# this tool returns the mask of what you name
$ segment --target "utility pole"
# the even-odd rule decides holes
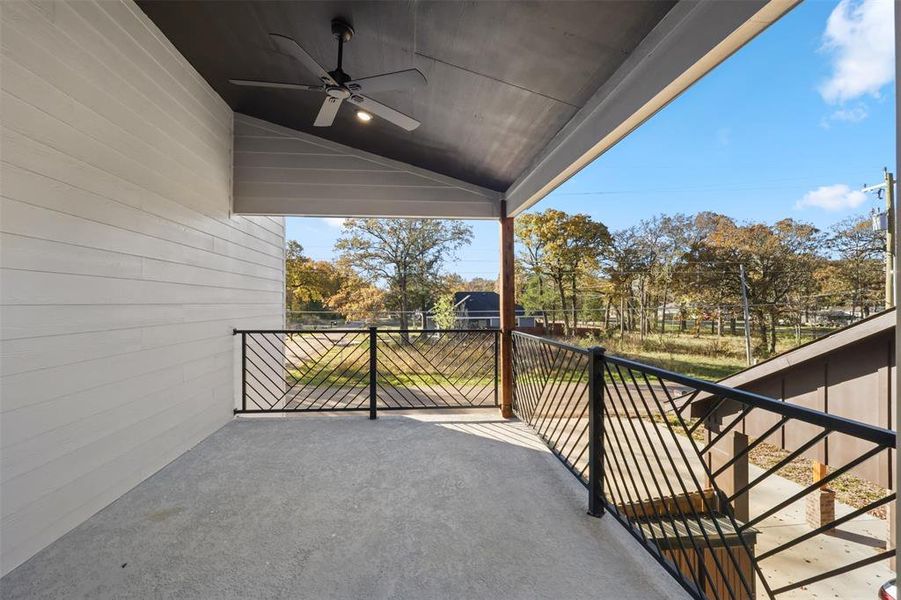
[[[751,338],[750,333],[749,310],[747,291],[747,286],[744,267],[743,263],[740,267],[740,275],[742,290],[743,311],[744,321],[744,328],[745,344],[747,365],[752,366]]]
[[[895,233],[894,203],[895,183],[893,174],[884,167],[884,181],[880,184],[863,187],[863,192],[875,192],[885,200],[885,212],[880,214],[874,214],[874,230],[885,231],[885,287],[884,296],[886,309],[895,307],[895,287],[894,283],[895,263],[894,237]]]
[[[885,189],[886,225],[885,279],[885,308],[890,308],[895,305],[894,290],[894,271],[895,267],[894,238],[895,227],[894,222],[894,179],[893,174],[884,168]]]

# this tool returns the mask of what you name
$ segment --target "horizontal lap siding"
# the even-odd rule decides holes
[[[0,344],[0,566],[4,574],[226,423],[234,404],[234,327],[280,328],[283,314],[284,220],[278,217],[231,217],[233,113],[132,2],[4,3],[0,7],[0,125]]]
[[[383,158],[237,113],[235,118],[234,177],[234,210],[241,214],[288,214],[306,216],[345,216],[493,218],[499,215],[499,194],[437,174]]]

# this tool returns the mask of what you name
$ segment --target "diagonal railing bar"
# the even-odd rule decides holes
[[[259,355],[254,349],[252,345],[247,347],[250,352],[247,356],[248,362],[251,366],[257,368],[251,374],[258,383],[266,388],[266,385],[263,381],[256,377],[256,373],[261,373],[263,377],[268,380],[270,384],[276,387],[282,387],[283,383],[277,378],[273,379],[270,374],[272,369],[267,365],[267,361],[261,357]],[[254,355],[260,362],[254,360]]]
[[[414,344],[409,347],[416,352],[415,357],[411,351],[411,360],[425,366],[430,365],[430,359],[423,354],[421,349]],[[466,393],[459,389],[452,379],[438,369],[437,368],[434,372],[438,374],[443,380],[447,382],[459,396],[461,398],[466,399]]]
[[[728,500],[732,502],[746,494],[750,490],[776,473],[828,436],[830,432],[829,428],[823,430],[783,458],[774,465],[768,469],[761,475],[750,482],[729,496]]]
[[[306,384],[292,396],[289,402],[296,402],[300,405],[304,404],[307,400],[296,401],[297,396],[303,391],[311,397],[315,392],[317,400],[326,390],[318,391],[323,384],[330,385],[329,378],[334,375],[335,371],[348,363],[353,356],[355,350],[359,350],[359,346],[350,352],[351,357],[344,355],[343,350],[349,334],[351,343],[359,339],[361,345],[365,334],[356,331],[354,334],[342,333],[340,338],[335,340],[330,337],[315,334],[311,337],[325,347],[324,343],[319,340],[326,339],[332,342],[330,347],[323,353],[317,357],[314,367],[315,371],[311,370],[307,376],[314,382],[312,389],[308,389],[310,384]],[[334,349],[338,347],[337,356],[331,356]]]
[[[271,409],[274,405],[270,405],[266,399],[267,395],[259,392],[253,384],[253,383],[248,380],[246,384],[254,393],[258,397],[259,401],[251,396],[247,395],[248,399],[261,409],[265,410],[266,408]],[[265,409],[260,401],[267,405]],[[251,377],[255,378],[251,372]]]
[[[301,361],[305,358],[313,360],[312,364],[305,370],[301,369],[304,365],[288,358],[285,372],[291,376],[294,383],[288,386],[276,403],[285,400],[285,406],[297,402],[301,405],[303,401],[298,402],[297,397],[303,393],[309,393],[307,389],[309,385],[305,380],[310,379],[315,380],[317,376],[323,373],[328,364],[323,364],[334,347],[342,343],[348,334],[343,334],[339,340],[333,340],[332,347],[324,348],[323,344],[319,342],[320,348],[316,348],[304,340],[305,346],[300,343],[286,338],[284,352],[287,357],[289,348],[292,355]],[[300,377],[293,376],[293,369],[301,373]],[[298,350],[304,353],[304,356],[297,355]],[[290,344],[294,344],[295,348],[291,348]],[[313,339],[318,336],[309,336]],[[289,400],[287,397],[293,393]]]
[[[720,397],[718,401],[712,404],[711,408],[700,417],[695,424],[688,428],[689,435],[694,434],[697,429],[703,426],[705,422],[721,408],[726,401],[726,397]]]
[[[625,382],[620,365],[612,363],[616,371],[616,378],[613,374],[608,363],[607,372],[619,399],[622,403],[625,410],[628,411],[616,380],[623,381],[622,387],[633,408],[635,416],[641,414],[629,388]],[[636,420],[640,423],[646,440],[657,464],[658,469],[664,470],[664,463],[657,451],[657,447],[647,430],[648,424],[642,418],[628,418],[628,413],[626,417],[637,440],[641,438],[634,424]],[[642,453],[647,458],[648,468],[657,488],[658,498],[670,497],[677,498],[680,492],[674,488],[665,473],[663,479],[666,483],[668,488],[668,495],[661,489],[654,475],[655,471],[654,466],[647,457],[646,453]],[[717,554],[713,552],[712,557],[719,575],[726,583],[726,590],[731,598],[737,598],[735,591],[729,582],[729,577]],[[704,522],[696,510],[691,506],[700,533],[704,540],[705,545],[709,547],[713,545]],[[668,463],[678,469],[678,466],[672,457],[658,427],[651,423],[651,428],[656,431],[660,447],[665,450]],[[626,367],[629,371],[629,375],[633,382],[634,389],[645,407],[645,414],[652,414],[639,389],[632,370]],[[692,530],[678,501],[675,506],[681,518],[685,521],[684,525],[687,533]],[[681,488],[681,494],[688,497],[690,493],[683,478],[675,477]],[[716,532],[719,537],[719,542],[725,546],[727,540],[718,526]],[[695,489],[691,492],[702,493],[703,489],[698,481],[693,478]],[[746,581],[741,582],[748,592],[750,587]],[[705,506],[708,515],[713,512],[710,506]],[[677,540],[681,537],[674,525]],[[675,438],[676,445],[681,451],[681,446]],[[689,467],[689,473],[693,473]],[[716,524],[715,518],[712,523]],[[673,429],[668,429],[671,433]],[[685,463],[689,462],[685,458]]]
[[[700,392],[699,390],[693,390],[678,396],[673,396],[667,392],[667,396],[674,409],[681,414],[685,408],[690,407]],[[681,407],[677,406],[677,401],[684,398],[685,400]],[[665,387],[665,382],[657,376],[658,381],[661,386]]]
[[[615,423],[615,426],[608,426],[617,447],[609,449],[618,451],[606,453],[617,466],[620,478],[624,482],[624,486],[627,490],[632,486],[626,486],[625,482],[630,481],[635,485],[634,476],[627,476],[619,466],[620,462],[619,456],[626,457],[622,443],[619,438],[619,430],[623,433],[627,448],[632,459],[632,465],[637,468],[638,477],[644,490],[644,495],[638,489],[637,500],[641,508],[641,514],[645,515],[650,514],[659,522],[664,520],[660,510],[653,500],[655,496],[645,478],[645,471],[641,468],[634,449],[631,443],[613,403],[608,402],[606,408],[611,407],[613,414],[607,409],[605,413],[608,423]],[[654,546],[662,558],[661,540],[657,537],[655,527],[646,528],[652,537],[650,541]],[[686,562],[692,562],[681,536],[676,535],[676,539],[680,553]],[[685,522],[685,529],[695,552],[700,552],[700,548],[691,532],[691,527]],[[705,564],[701,562],[698,566],[706,580],[712,580]],[[665,519],[669,520],[673,531],[678,531],[674,518],[671,514],[667,514]],[[622,504],[614,502],[610,510],[616,514],[622,514],[617,504]],[[637,528],[647,542],[647,535],[643,526]],[[658,490],[657,498],[662,497],[658,483],[655,479],[655,486]],[[635,501],[629,493],[629,506],[634,506]],[[629,520],[628,515],[622,515],[623,519]],[[626,468],[625,473],[631,472]],[[645,454],[645,461],[649,463]],[[650,468],[648,472],[654,472]]]
[[[377,330],[346,329],[316,330],[234,330],[242,339],[242,407],[235,412],[302,412],[369,409],[371,418],[375,418],[377,408],[443,408],[496,406],[498,391],[498,330]]]
[[[493,391],[493,386],[481,384],[474,387],[470,380],[473,376],[477,377],[486,378],[494,376],[494,336],[479,335],[482,339],[474,339],[477,336],[472,333],[459,335],[464,339],[468,337],[474,340],[465,347],[470,355],[469,360],[458,360],[456,365],[452,361],[453,357],[449,356],[446,360],[452,364],[447,366],[448,372],[439,368],[436,372],[437,376],[453,388],[457,395],[455,399],[458,404],[476,404],[480,393],[486,395]],[[411,358],[419,364],[430,364],[431,358],[424,355],[424,349],[414,346]],[[481,344],[479,349],[471,351],[472,346],[477,343]],[[460,344],[454,344],[451,349],[456,350]],[[475,389],[466,391],[467,386]],[[465,372],[461,374],[462,368],[466,368]],[[438,387],[436,382],[432,387]]]
[[[676,412],[676,417],[691,446],[700,460],[701,468],[711,487],[720,499],[725,498],[725,494],[717,484],[709,466],[703,459],[703,454],[699,452],[696,441],[693,436],[696,428],[690,430],[684,417],[680,412]],[[733,552],[728,552],[733,565],[741,576],[741,580],[746,586],[754,581],[748,582],[747,577],[756,578],[760,580],[768,597],[773,598],[771,587],[762,572],[757,562],[752,559],[753,567],[750,572],[746,573],[735,564],[735,558]],[[731,504],[726,499],[727,505],[723,511],[734,531],[738,532],[737,540],[747,557],[753,557],[754,553],[742,535],[743,529],[734,517]],[[661,387],[671,404],[674,404],[669,389],[663,384]],[[723,537],[723,531],[716,519],[712,520],[719,535]],[[705,499],[705,510],[710,514],[714,513],[713,509]],[[659,373],[654,374],[659,381],[663,382],[663,375]],[[699,485],[693,471],[689,470],[693,480]],[[754,598],[753,587],[750,587],[749,597]],[[677,446],[684,457],[686,456],[677,442]],[[642,373],[646,381],[649,374]],[[707,414],[708,418],[713,415]]]
[[[725,472],[737,462],[741,460],[751,453],[756,448],[761,444],[765,443],[770,436],[781,429],[788,421],[788,417],[781,417],[775,424],[762,433],[752,442],[747,445],[742,451],[735,454],[732,458],[728,460],[720,467],[713,471],[711,475],[714,479]]]
[[[550,387],[536,410],[539,415],[536,422],[533,425],[540,435],[544,435],[545,424],[553,406],[559,402],[561,388],[567,380],[572,378],[571,374],[575,366],[584,361],[584,357],[574,353],[568,353],[561,361],[561,367],[550,382]],[[581,371],[587,374],[587,365]]]
[[[265,345],[261,344],[258,344],[266,354],[269,360],[273,361],[277,364],[279,362],[286,364],[292,363],[287,357],[287,352],[283,350],[279,350],[277,346],[270,340],[269,333],[264,335],[260,335],[257,339],[265,341]],[[287,373],[292,380],[297,381],[290,369]],[[287,337],[285,343],[287,346]]]
[[[573,415],[581,404],[586,413],[589,405],[585,396],[584,390],[581,390],[579,385],[568,385],[568,396],[566,396],[558,404],[558,410],[562,415],[553,426],[553,428],[546,432],[546,436],[551,439],[558,439],[562,432],[558,434],[560,426],[565,423],[570,424]],[[588,365],[586,363],[585,368],[585,374],[587,378],[587,369]],[[560,447],[565,449],[565,443]],[[577,420],[576,423],[581,422]],[[587,428],[587,421],[585,424]]]
[[[316,399],[321,405],[316,410],[333,410],[339,407],[342,400],[349,406],[360,407],[367,397],[360,398],[361,394],[368,394],[365,385],[356,386],[350,384],[351,392],[345,389],[348,382],[362,384],[367,383],[369,373],[368,366],[363,359],[368,357],[368,347],[362,344],[355,347],[342,362],[343,369],[335,375],[338,382],[344,381],[344,385],[332,385],[332,392],[327,397],[323,397],[328,391],[327,387]],[[303,407],[305,400],[298,403],[298,408]],[[334,400],[334,404],[330,408],[328,404]],[[337,372],[340,366],[332,372]],[[313,407],[313,401],[309,405]]]
[[[523,340],[515,336],[512,339],[512,352],[514,357],[513,364],[514,408],[520,416],[527,420],[531,415],[535,405],[536,399],[540,393],[538,385],[538,377],[541,377],[534,353],[533,343],[529,340]]]
[[[889,503],[896,499],[896,493],[892,493],[874,501],[864,506],[826,523],[812,530],[759,555],[756,558],[758,562],[779,554],[788,549],[816,536],[836,528],[841,525]]]
[[[561,412],[565,413],[567,404],[578,394],[586,405],[588,403],[583,394],[579,394],[578,386],[572,386],[570,382],[565,382],[562,377],[555,379],[550,386],[543,402],[537,410],[538,414],[534,427],[540,435],[553,439],[550,431],[551,425],[555,422],[553,417],[558,417],[557,424],[559,424],[559,417]],[[564,377],[570,377],[570,368],[574,365],[569,360]],[[587,368],[582,370],[587,376]],[[578,359],[579,357],[571,357]]]
[[[688,471],[695,487],[694,491],[702,494],[701,498],[704,505],[704,509],[708,515],[714,513],[715,509],[703,495],[703,488],[691,467],[688,457],[678,439],[676,431],[671,427],[666,428],[672,438],[673,446],[678,450],[683,464],[689,467]],[[753,588],[752,583],[748,581],[738,565],[738,560],[732,552],[726,552],[738,575],[745,592],[750,596]],[[665,416],[665,411],[646,375],[642,371],[641,375],[651,397],[654,401],[660,414]],[[668,445],[664,440],[659,427],[655,426],[653,428],[657,433],[658,438],[670,464],[676,463],[671,454]],[[721,542],[725,545],[727,541],[725,534],[717,519],[711,521]],[[694,510],[695,516],[699,521],[700,528],[705,540],[709,543],[700,515]],[[689,494],[682,477],[676,479],[680,484],[683,494]],[[639,385],[635,379],[635,371],[629,368],[629,374],[637,390]],[[737,523],[732,518],[731,514],[726,515],[734,529],[738,529]],[[639,389],[639,395],[648,413],[651,411]],[[712,555],[716,562],[718,570],[723,571],[716,553]],[[727,576],[721,572],[724,579],[728,580]],[[621,366],[616,365],[618,372]],[[693,438],[686,436],[691,440],[693,445]],[[746,549],[750,555],[750,550]]]
[[[422,380],[414,374],[407,376],[407,380],[403,387],[393,386],[388,383],[382,375],[378,379],[378,384],[381,389],[396,389],[412,406],[411,398],[424,407],[429,405],[428,399],[430,395],[429,391]],[[414,370],[401,356],[391,356],[395,352],[386,345],[379,354],[379,365],[384,355],[387,369],[379,368],[380,374],[383,370],[405,372]],[[439,400],[443,406],[451,406],[451,403],[447,401],[443,395],[439,395]]]
[[[700,454],[705,454],[714,447],[743,420],[754,408],[750,406],[744,406],[737,416],[727,425],[725,427],[721,427],[719,430],[703,448],[699,450]]]
[[[574,451],[580,446],[574,442],[581,439],[587,435],[588,429],[587,415],[589,408],[589,402],[582,403],[581,413],[577,419],[577,423],[584,423],[578,437],[573,440],[573,445],[569,446],[570,441],[576,430],[575,426],[571,429],[569,434],[565,440],[561,444],[562,448],[571,447],[566,456],[568,460]],[[581,444],[580,453],[572,462],[577,463],[583,458],[588,449],[588,444]]]
[[[457,343],[452,350],[452,354],[448,354],[445,360],[452,361],[449,367],[451,371],[445,375],[449,378],[454,378],[460,376],[462,369],[464,374],[467,366],[466,362],[461,360],[453,361],[453,354],[460,354],[464,356],[471,353],[471,359],[469,362],[476,367],[476,372],[486,372],[493,371],[494,367],[494,343],[486,344],[484,339],[481,340],[474,336],[467,336],[472,340],[461,349]],[[488,387],[483,387],[482,392],[492,393],[494,388]]]
[[[385,370],[392,371],[397,371],[403,373],[410,373],[406,376],[411,383],[401,388],[388,384],[382,376],[378,379],[380,388],[396,388],[401,393],[406,392],[410,394],[423,406],[429,406],[425,399],[429,398],[429,391],[421,387],[420,383],[424,383],[421,378],[417,378],[415,372],[417,367],[413,366],[404,358],[389,344],[384,344],[380,347],[379,358],[380,362],[385,356],[387,369],[380,369],[380,373]],[[442,395],[437,396],[444,406],[452,405]],[[417,395],[413,390],[413,388],[420,393]]]
[[[673,561],[665,557],[659,546],[653,529],[647,528],[653,537],[649,538],[645,528],[638,526],[626,516],[620,512],[617,506],[625,504],[629,506],[640,505],[642,514],[649,514],[657,510],[651,505],[650,511],[647,507],[650,503],[640,495],[633,497],[628,487],[624,486],[625,494],[618,483],[627,479],[620,466],[619,456],[623,454],[622,449],[617,453],[607,453],[606,446],[604,451],[606,459],[616,468],[618,477],[610,475],[608,470],[604,475],[608,490],[613,488],[614,494],[608,503],[608,510],[621,525],[647,549],[649,553],[657,559],[668,573],[687,587],[690,594],[697,599],[703,596],[695,583],[685,578]],[[700,571],[709,581],[709,575],[702,563]],[[685,548],[680,539],[679,544],[684,558]],[[605,412],[609,419],[609,412]]]
[[[435,367],[426,360],[424,363],[419,361],[417,356],[412,350],[416,350],[414,342],[404,342],[401,336],[398,340],[393,340],[390,335],[380,334],[380,337],[386,338],[383,354],[392,356],[396,363],[404,365],[404,370],[411,381],[413,381],[416,387],[422,394],[424,398],[428,398],[432,392],[432,384],[428,383],[423,372],[428,372],[430,368],[434,371]],[[452,405],[443,394],[439,396],[441,402],[447,405]],[[451,397],[457,389],[451,389]]]
[[[779,556],[793,562],[803,559],[803,542],[818,539],[896,501],[894,493],[852,507],[833,520],[808,530],[774,530],[769,524],[783,524],[792,504],[807,498],[819,502],[818,491],[839,480],[892,467],[896,432],[779,400],[666,371],[630,360],[514,331],[513,340],[514,411],[548,446],[551,451],[588,489],[591,507],[598,489],[605,507],[694,598],[773,598],[808,585],[833,585],[833,578],[857,569],[866,569],[892,555],[892,550],[873,556],[835,554],[835,560],[818,562],[819,574],[807,571],[800,582],[794,571],[779,567]],[[839,436],[853,444],[868,442],[872,446],[857,450],[829,472],[799,486],[777,483],[784,475],[792,477],[821,443],[836,444]],[[586,356],[593,372],[603,372],[603,385],[592,387],[576,356]],[[847,451],[837,450],[825,456],[845,456]],[[849,564],[839,565],[838,557],[852,558]],[[748,466],[763,459],[759,471]],[[599,516],[605,512],[590,508],[591,515]],[[720,484],[728,484],[728,495]]]
[[[408,352],[402,352],[398,349],[403,342],[394,345],[387,343],[383,345],[383,351],[381,354],[392,356],[398,365],[403,364],[402,370],[422,396],[421,402],[425,405],[425,400],[431,397],[433,393],[432,386],[426,382],[425,378],[421,371],[428,368],[428,364],[424,365],[420,364],[412,353]],[[452,406],[452,403],[446,398],[447,394],[436,394],[437,399],[446,406]],[[387,387],[392,385],[387,382],[382,380],[382,385]]]
[[[838,576],[877,562],[894,558],[896,550],[892,549],[880,553],[870,557],[865,558],[824,573],[784,586],[773,591],[773,595],[779,595],[796,589],[805,587],[823,580]]]
[[[863,462],[871,458],[882,451],[884,449],[877,446],[830,473],[821,479],[808,486],[755,517],[742,526],[744,528],[752,527],[785,507],[790,505],[816,490],[821,488]]]
[[[558,360],[565,360],[567,354],[565,350],[558,347],[543,347],[533,340],[517,337],[516,340],[522,339],[525,344],[527,349],[532,355],[532,360],[536,368],[538,379],[533,379],[533,385],[535,389],[535,396],[533,405],[531,406],[530,413],[534,414],[540,408],[543,392],[557,368],[557,364]],[[530,344],[533,348],[527,348]]]

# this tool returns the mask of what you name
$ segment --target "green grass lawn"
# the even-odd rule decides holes
[[[628,332],[621,338],[618,332],[605,336],[583,337],[564,340],[575,345],[586,347],[597,345],[603,346],[612,354],[693,377],[715,381],[728,376],[746,367],[744,340],[742,336],[722,335],[703,333],[697,336],[690,332],[668,332],[664,334],[654,333],[646,335],[643,341],[637,333]],[[786,328],[778,333],[776,349],[779,354],[797,346],[798,341],[792,329]],[[801,344],[813,339],[812,335],[802,335]],[[764,357],[757,357],[759,362]]]

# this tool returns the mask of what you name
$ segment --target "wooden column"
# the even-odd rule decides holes
[[[731,495],[748,485],[749,479],[749,468],[747,452],[748,436],[742,433],[733,431],[725,436],[709,451],[707,459],[711,472],[715,471],[739,454],[745,453],[734,464],[717,476],[716,482],[720,489],[727,495]],[[744,522],[749,521],[749,495],[745,493],[733,502],[734,517],[739,521]],[[707,428],[706,436],[707,444],[711,441],[717,432],[718,427]]]
[[[514,291],[514,218],[506,216],[506,201],[502,201],[501,206],[500,231],[500,327],[501,331],[500,340],[500,401],[501,413],[504,418],[510,418],[514,415],[512,409],[513,395],[512,331],[515,326]]]

